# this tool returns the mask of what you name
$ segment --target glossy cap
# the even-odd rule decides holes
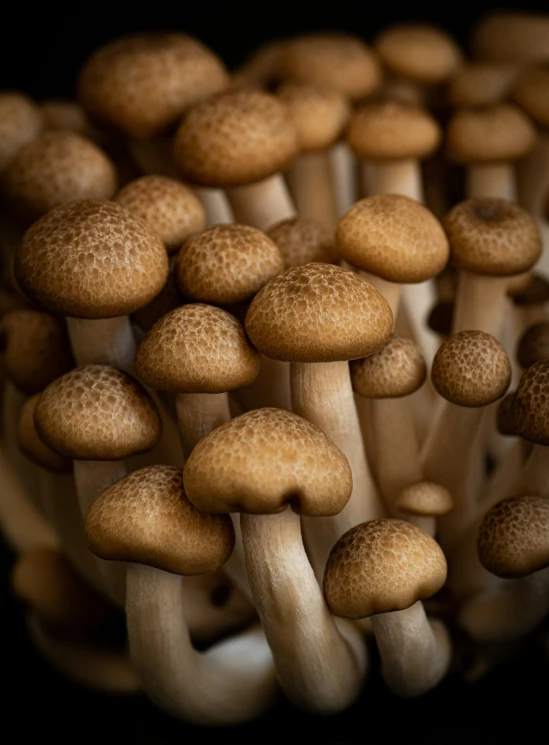
[[[513,407],[513,414],[518,433],[528,441],[545,446],[549,445],[549,360],[545,359],[532,364],[522,376],[516,392]]]
[[[269,229],[268,235],[277,245],[283,257],[285,269],[296,266],[301,266],[311,262],[332,263],[337,263],[337,253],[334,243],[334,236],[319,222],[309,218],[290,218],[275,225]]]
[[[45,444],[40,437],[36,429],[34,421],[34,412],[41,394],[37,394],[26,400],[21,409],[17,429],[17,443],[21,451],[32,461],[37,465],[48,470],[56,472],[68,472],[72,471],[72,461],[59,455]]]
[[[409,395],[419,389],[424,382],[427,374],[425,361],[420,348],[413,340],[392,334],[384,346],[377,352],[364,359],[351,361],[350,366],[351,378],[354,391],[360,395],[369,398],[394,398]]]
[[[307,84],[286,82],[277,91],[277,95],[287,107],[297,130],[299,150],[304,151],[320,151],[329,149],[341,136],[349,118],[350,108],[347,98],[341,93],[334,89]]]
[[[549,322],[547,321],[535,324],[527,329],[522,335],[519,341],[517,349],[517,359],[522,368],[526,369],[536,362],[543,360],[549,360]]]
[[[522,72],[517,81],[514,91],[514,99],[534,120],[538,125],[545,128],[549,128],[549,51],[548,54],[548,60],[544,65],[528,68]]]
[[[478,61],[468,63],[459,68],[449,83],[448,92],[449,103],[455,107],[472,108],[490,106],[501,103],[507,99],[513,87],[517,74],[516,68],[513,64]]]
[[[395,504],[397,510],[411,515],[437,517],[450,513],[454,508],[454,501],[450,492],[443,485],[433,482],[425,481],[421,481],[409,485],[402,490],[397,497]]]
[[[43,125],[43,118],[39,107],[29,98],[21,93],[13,92],[0,92],[0,173],[7,167],[20,148],[37,137],[42,129]]]

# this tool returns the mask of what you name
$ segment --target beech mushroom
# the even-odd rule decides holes
[[[533,364],[541,360],[549,360],[549,321],[535,324],[527,329],[521,337],[517,347],[517,358],[519,363],[523,369],[527,369]]]
[[[407,520],[411,523],[427,532],[432,538],[436,535],[436,518],[447,514],[453,510],[454,504],[451,493],[440,484],[427,481],[420,481],[410,484],[402,489],[395,500],[396,509],[407,515]]]
[[[43,127],[43,118],[39,108],[32,100],[22,93],[2,91],[0,95],[0,173],[7,167],[20,148],[37,137]]]
[[[276,243],[283,257],[285,269],[295,266],[300,266],[311,262],[330,263],[337,263],[338,257],[333,234],[328,231],[321,223],[311,219],[303,218],[292,218],[276,224],[268,232],[268,236]]]
[[[506,100],[510,94],[517,76],[516,67],[510,63],[501,62],[473,61],[460,67],[449,82],[448,93],[449,102],[456,108],[471,108],[484,107],[498,104]]]
[[[512,11],[497,11],[484,16],[475,26],[472,36],[472,47],[476,56],[484,59],[501,62],[508,62],[520,65],[549,59],[549,19],[546,14],[539,13]]]

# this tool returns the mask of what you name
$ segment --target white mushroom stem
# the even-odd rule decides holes
[[[357,200],[357,171],[355,158],[345,141],[341,141],[332,147],[330,154],[331,163],[338,213],[340,217],[348,211]]]
[[[202,654],[197,653],[192,646],[185,618],[180,576],[142,565],[128,564],[126,614],[131,658],[143,688],[152,701],[170,714],[196,724],[224,726],[245,722],[260,715],[274,703],[277,688],[272,656],[262,631],[257,627],[213,646]]]
[[[285,182],[281,174],[277,173],[267,178],[254,184],[226,189],[227,196],[233,211],[235,222],[247,224],[266,232],[270,227],[284,220],[296,217],[297,212]]]
[[[321,223],[332,235],[335,231],[338,219],[337,208],[331,166],[328,152],[324,151],[301,153],[291,165],[286,174],[289,186],[298,212],[300,217],[313,219]]]
[[[428,620],[422,603],[419,601],[406,610],[378,614],[370,617],[381,658],[383,678],[392,691],[403,697],[410,697],[421,695],[435,686],[446,674],[450,665],[452,649],[450,638],[444,625],[439,620]]]
[[[338,626],[327,606],[304,549],[299,516],[289,508],[277,515],[241,515],[241,525],[249,580],[255,604],[274,658],[278,678],[282,688],[291,701],[302,709],[319,714],[332,714],[346,709],[359,695],[366,670],[366,648],[359,632],[349,624]]]
[[[503,580],[487,571],[480,562],[477,550],[477,540],[480,526],[484,517],[485,510],[469,526],[451,553],[447,555],[448,563],[448,573],[447,584],[450,589],[455,600],[461,602],[478,594],[496,589],[502,585]]]
[[[290,374],[289,362],[274,360],[262,355],[259,375],[253,383],[236,391],[235,394],[247,411],[257,408],[266,407],[274,407],[291,411]]]
[[[401,284],[389,281],[377,276],[364,271],[357,272],[365,279],[371,283],[385,298],[390,305],[393,316],[393,329],[397,318],[401,299],[403,286]]]
[[[425,531],[429,535],[434,538],[436,536],[437,528],[437,520],[435,516],[406,514],[405,519],[413,525]]]
[[[423,189],[421,177],[421,170],[419,166],[419,162],[415,159],[404,159],[406,160],[384,161],[379,161],[374,163],[375,169],[375,194],[399,194],[404,195],[419,201],[423,201]]]
[[[519,473],[520,473],[525,462],[525,457],[528,449],[528,456],[530,448],[524,446],[527,442],[519,439],[514,442],[504,457],[493,472],[482,493],[478,505],[478,512],[484,514],[501,499],[509,488],[509,485],[516,481]]]
[[[514,163],[510,162],[502,163],[478,164],[469,165],[467,179],[467,193],[468,197],[488,197],[499,198],[514,201],[517,199],[514,167]]]
[[[83,319],[67,317],[67,324],[74,357],[77,365],[98,364],[109,365],[132,373],[136,347],[129,316],[121,316],[107,319]]]
[[[519,162],[517,178],[520,203],[537,219],[541,234],[544,248],[537,269],[542,272],[546,278],[549,278],[549,223],[542,217],[544,200],[549,192],[549,132],[546,130],[541,132],[533,149],[527,157]]]
[[[509,277],[500,277],[482,276],[460,269],[452,328],[452,332],[455,333],[466,330],[479,330],[490,334],[501,341],[502,335],[506,294],[509,281]]]
[[[525,493],[535,494],[545,497],[549,497],[549,447],[537,444],[532,447],[531,452],[516,478],[512,483],[510,493],[518,495]]]
[[[228,395],[225,391],[221,393],[180,393],[176,395],[176,407],[179,430],[185,458],[188,457],[200,439],[222,424],[230,420],[230,413]]]
[[[192,185],[192,189],[203,205],[206,215],[206,222],[208,227],[220,224],[233,223],[233,214],[226,195],[221,189],[214,189]]]

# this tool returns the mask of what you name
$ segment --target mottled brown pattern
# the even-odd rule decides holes
[[[316,151],[329,149],[340,137],[349,118],[350,108],[347,98],[335,89],[302,83],[286,82],[277,90],[277,94],[287,107],[297,130],[299,149],[303,151]]]
[[[505,100],[511,91],[517,75],[516,64],[480,61],[467,63],[460,68],[450,82],[448,90],[448,95],[451,105],[455,107],[479,107],[497,104]]]
[[[517,359],[520,365],[525,369],[529,368],[534,363],[541,360],[549,360],[549,322],[545,321],[534,325],[527,329],[520,338],[517,350]]]
[[[420,348],[413,340],[392,334],[388,341],[379,351],[364,359],[352,361],[350,365],[350,369],[353,388],[357,394],[370,398],[393,398],[409,395],[418,390],[425,381],[427,373],[425,361]]]
[[[498,432],[502,435],[507,436],[515,436],[518,434],[514,418],[513,410],[515,391],[514,391],[507,394],[499,403],[497,411],[496,424]]]
[[[535,13],[531,11],[521,12],[515,9],[511,11],[501,11],[488,14],[475,28],[472,40],[472,50],[475,56],[484,59],[509,62],[515,65],[535,62],[537,60],[547,59],[547,51],[549,47],[549,16],[545,13]]]
[[[307,218],[290,218],[279,223],[269,229],[268,235],[277,245],[283,257],[285,268],[304,265],[311,262],[336,263],[338,258],[333,235],[318,221]]]
[[[545,128],[549,128],[549,62],[525,69],[521,74],[514,89],[514,97],[516,101],[534,120],[538,125]]]
[[[549,360],[542,360],[533,364],[522,376],[515,395],[513,410],[513,415],[518,432],[521,436],[530,441],[545,446],[549,445]]]
[[[21,410],[16,434],[18,446],[23,453],[36,464],[46,469],[57,472],[70,472],[72,469],[72,461],[59,455],[45,444],[40,437],[36,429],[34,422],[34,412],[41,394],[36,394],[25,401]]]
[[[43,126],[43,118],[39,108],[31,99],[22,94],[14,92],[1,92],[0,97],[0,172],[5,169],[21,147],[38,136]]]
[[[440,484],[433,482],[423,481],[408,485],[402,490],[398,496],[395,503],[396,508],[401,511],[412,515],[423,516],[437,516],[444,515],[452,511],[454,507],[454,501],[451,492]]]

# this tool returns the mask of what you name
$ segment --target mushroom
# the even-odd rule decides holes
[[[511,92],[517,76],[517,69],[512,63],[481,61],[473,61],[465,64],[459,68],[449,82],[448,93],[448,98],[451,105],[457,108],[480,108],[490,106],[504,102]]]
[[[482,17],[473,29],[472,40],[472,48],[475,56],[484,59],[499,62],[508,62],[520,65],[549,59],[549,19],[546,14],[529,12],[509,11],[498,10]]]
[[[268,232],[268,236],[276,243],[283,257],[285,269],[295,266],[300,266],[311,262],[330,263],[337,263],[338,257],[333,235],[320,222],[305,218],[292,218],[276,224]]]
[[[524,332],[519,341],[517,348],[517,358],[520,365],[523,369],[527,369],[536,362],[543,360],[549,360],[549,321],[546,321],[532,325]]]
[[[51,131],[68,130],[77,134],[93,139],[97,132],[87,115],[82,106],[75,101],[68,99],[53,98],[45,100],[41,104],[41,110],[44,122],[44,130]]]
[[[365,671],[365,648],[358,632],[350,628],[338,627],[329,612],[303,546],[299,515],[307,516],[307,524],[314,536],[313,522],[323,516],[338,514],[348,501],[352,486],[351,472],[345,456],[318,428],[290,412],[266,407],[244,414],[213,431],[199,443],[185,464],[183,476],[187,496],[198,509],[214,513],[239,512],[248,576],[253,598],[273,655],[279,682],[292,702],[308,711],[326,714],[341,711],[353,702],[359,694]]]
[[[263,44],[252,52],[250,56],[232,73],[232,86],[238,88],[247,87],[268,89],[279,79],[280,60],[286,43],[286,39],[272,39]]]
[[[372,520],[356,526],[343,535],[334,546],[328,560],[324,577],[324,593],[329,607],[335,615],[351,619],[370,618],[381,657],[383,677],[387,685],[400,696],[408,697],[420,695],[435,686],[447,674],[451,655],[451,643],[444,625],[438,620],[428,620],[421,600],[431,597],[444,585],[447,569],[444,554],[436,542],[422,530],[406,522],[394,519]]]
[[[0,172],[4,171],[20,149],[27,143],[35,139],[43,128],[43,118],[39,108],[32,100],[22,93],[2,91],[0,95]]]
[[[402,489],[395,500],[395,505],[398,511],[406,514],[409,522],[417,527],[422,529],[433,538],[436,532],[436,518],[447,514],[453,510],[454,504],[451,493],[440,484],[427,481],[419,481],[410,484]]]

